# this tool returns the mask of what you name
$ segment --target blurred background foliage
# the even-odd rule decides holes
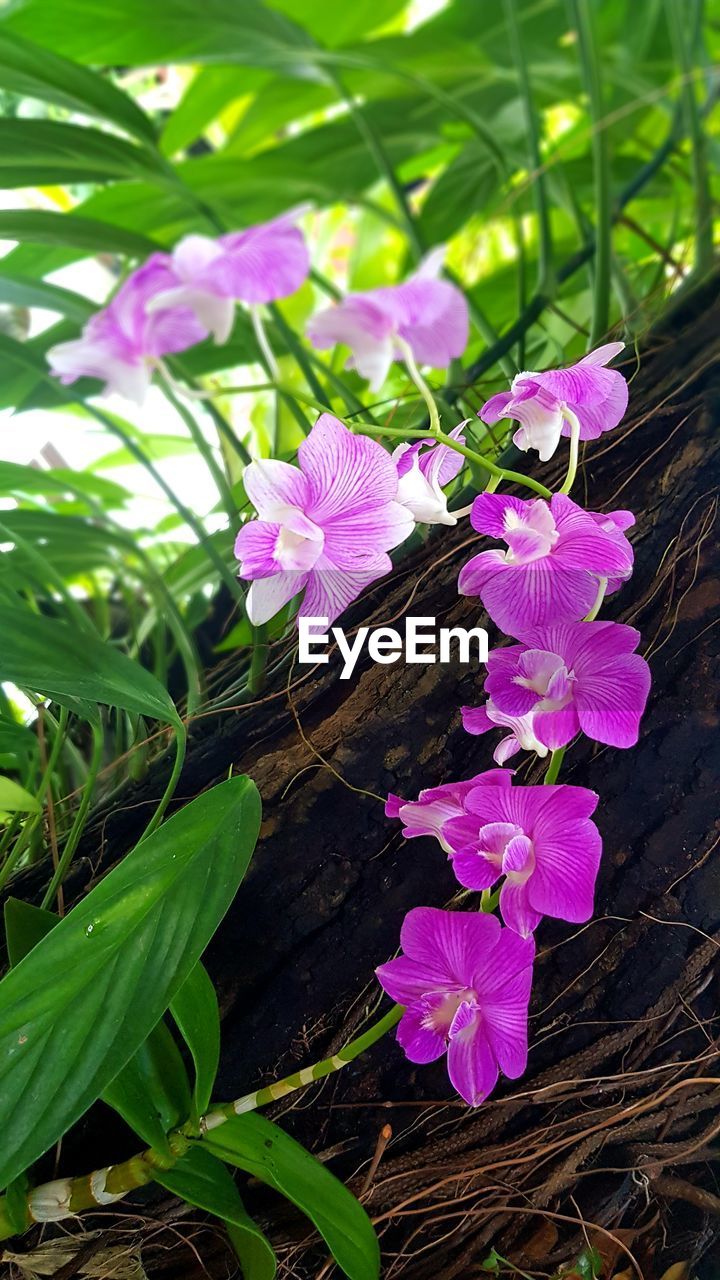
[[[338,292],[402,280],[427,249],[446,242],[448,272],[467,292],[473,319],[465,360],[432,377],[448,428],[474,412],[516,370],[562,363],[610,332],[635,344],[669,300],[711,269],[720,131],[717,110],[720,4],[701,0],[353,0],[266,0],[8,0],[0,11],[0,234],[6,250],[0,264],[0,547],[0,681],[0,771],[21,792],[0,791],[0,881],[46,849],[78,844],[78,808],[146,765],[151,711],[120,697],[111,707],[45,703],[55,690],[41,659],[16,669],[7,657],[14,608],[72,627],[82,655],[84,635],[147,667],[185,713],[251,698],[253,640],[234,570],[231,544],[245,504],[241,471],[251,455],[291,457],[321,406],[410,428],[422,422],[423,404],[397,364],[378,399],[344,366],[344,351],[318,356],[301,336],[308,316]],[[272,217],[304,201],[313,205],[303,222],[315,269],[300,292],[271,310],[268,329],[280,376],[270,376],[243,310],[226,346],[204,343],[171,362],[177,382],[195,397],[157,386],[141,412],[100,396],[90,380],[63,389],[48,374],[45,351],[72,336],[144,256],[192,231],[213,235]],[[505,443],[474,420],[476,445],[496,453]]]

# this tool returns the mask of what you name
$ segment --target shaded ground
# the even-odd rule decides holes
[[[711,1257],[720,1232],[720,1194],[711,1165],[720,1139],[717,1035],[720,862],[717,855],[720,742],[716,686],[718,642],[717,509],[720,462],[717,285],[693,298],[625,371],[632,379],[631,413],[618,431],[589,446],[575,496],[598,510],[629,506],[637,514],[635,577],[603,613],[640,627],[653,673],[653,691],[639,748],[629,753],[582,742],[568,756],[562,778],[600,791],[598,822],[606,844],[594,922],[582,929],[545,922],[540,928],[528,1074],[473,1113],[453,1097],[442,1064],[415,1069],[389,1038],[359,1062],[277,1112],[285,1126],[360,1190],[383,1125],[394,1133],[364,1200],[382,1235],[386,1275],[443,1280],[475,1275],[492,1245],[517,1266],[548,1272],[578,1255],[589,1235],[613,1272],[636,1263],[649,1280],[677,1259]],[[490,766],[495,736],[477,740],[462,733],[458,707],[479,699],[483,675],[458,668],[362,665],[343,683],[338,660],[314,672],[285,663],[258,704],[197,721],[178,795],[186,799],[227,775],[228,767],[252,774],[263,796],[265,823],[251,870],[207,958],[224,1014],[224,1047],[218,1095],[229,1098],[327,1054],[364,1022],[377,995],[372,969],[394,951],[403,914],[414,905],[444,905],[454,893],[454,880],[435,841],[404,842],[380,802],[389,790],[404,794]],[[458,598],[455,580],[471,546],[466,523],[429,540],[356,607],[349,622],[379,625],[406,614],[435,616],[446,625],[475,623],[474,602]],[[163,761],[94,822],[68,886],[71,900],[130,847],[163,783]],[[142,1228],[149,1274],[200,1275],[188,1236],[213,1277],[233,1274],[223,1242],[191,1216],[158,1236],[156,1224]],[[251,1188],[248,1201],[267,1227],[292,1277],[324,1277],[324,1252],[282,1204]],[[72,1174],[127,1153],[134,1145],[112,1126],[100,1152],[84,1126],[65,1148],[64,1163]],[[32,896],[37,873],[32,872],[13,891]],[[141,1213],[163,1215],[169,1203],[151,1199]],[[551,464],[542,479],[558,481]]]

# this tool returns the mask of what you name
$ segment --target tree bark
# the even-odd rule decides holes
[[[718,646],[717,506],[720,471],[717,286],[714,281],[684,303],[621,368],[631,380],[631,409],[619,429],[586,446],[574,496],[596,511],[628,506],[636,513],[634,577],[602,613],[640,628],[654,683],[638,748],[622,752],[580,739],[567,755],[561,779],[597,790],[604,851],[593,922],[582,928],[543,921],[531,1011],[531,1053],[526,1078],[504,1083],[483,1107],[471,1111],[454,1097],[442,1063],[413,1068],[389,1036],[357,1063],[276,1110],[282,1123],[360,1191],[382,1127],[390,1122],[394,1135],[363,1198],[381,1233],[386,1275],[448,1280],[477,1274],[492,1245],[517,1266],[544,1270],[573,1261],[590,1237],[613,1273],[637,1263],[648,1279],[670,1262],[711,1253],[720,1230],[709,1163],[720,1138],[716,1008],[720,923],[717,784],[720,746],[715,686]],[[315,670],[288,662],[288,644],[272,651],[287,663],[255,703],[196,721],[178,796],[183,801],[235,771],[252,775],[264,800],[263,833],[248,875],[207,956],[223,1010],[223,1051],[218,1097],[234,1097],[328,1054],[361,1026],[379,997],[372,970],[396,950],[402,916],[414,905],[447,905],[456,887],[444,855],[432,839],[405,842],[382,808],[388,790],[412,798],[422,788],[491,768],[495,733],[479,740],[462,732],[459,706],[480,701],[484,671],[453,665],[374,665],[363,657],[350,680],[340,681],[338,656]],[[456,529],[436,530],[343,618],[343,625],[401,625],[406,616],[433,616],[443,625],[477,625],[477,602],[457,596],[457,574],[480,541],[464,520]],[[131,847],[161,792],[168,764],[160,759],[147,776],[96,814],[65,892],[72,901]],[[277,1200],[250,1188],[250,1199],[294,1277],[324,1276],[322,1247]],[[179,1246],[169,1253],[149,1248],[149,1273],[194,1274],[191,1252]],[[114,1157],[84,1135],[65,1149],[71,1174]],[[227,1257],[219,1244],[200,1251],[213,1276],[227,1273]],[[35,869],[17,878],[12,892],[32,898],[41,873]],[[562,459],[532,473],[556,488]],[[538,766],[522,762],[519,777],[537,782]]]

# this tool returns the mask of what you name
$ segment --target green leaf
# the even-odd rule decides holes
[[[231,902],[248,865],[259,829],[261,801],[250,778],[233,778],[198,797],[137,846],[0,983],[0,1125],[4,1134],[0,1159],[0,1188],[5,1186],[53,1144],[104,1091],[146,1039],[195,966]]]
[[[240,1262],[244,1280],[273,1280],[277,1265],[273,1249],[266,1237],[247,1214],[234,1181],[222,1163],[203,1147],[195,1145],[170,1169],[156,1171],[156,1181],[189,1204],[214,1214],[224,1221]]]
[[[4,907],[4,918],[6,942],[9,962],[11,968],[15,967],[59,922],[59,917],[53,912],[10,896],[6,901]]]
[[[160,1021],[137,1051],[102,1094],[103,1101],[116,1110],[145,1143],[159,1149],[169,1149],[165,1135],[189,1118],[191,1103],[190,1086],[182,1057],[170,1031],[164,1022]]]
[[[102,1097],[148,1145],[170,1152],[165,1134],[187,1118],[190,1110],[190,1088],[182,1058],[167,1026],[161,1020],[153,1029],[145,1042],[103,1093]],[[61,920],[55,913],[11,897],[5,904],[4,912],[6,939],[10,966],[15,967]]]
[[[304,1148],[263,1116],[255,1112],[232,1117],[205,1136],[203,1143],[217,1157],[242,1169],[272,1186],[304,1212],[313,1222],[324,1239],[337,1263],[350,1280],[378,1280],[380,1264],[379,1246],[372,1224],[359,1202],[333,1174]]]
[[[41,806],[35,797],[31,795],[17,783],[8,778],[0,776],[0,812],[10,813],[15,812],[29,812],[36,813],[40,812]]]
[[[25,40],[5,29],[0,31],[0,87],[25,97],[36,98],[111,121],[146,141],[154,143],[154,131],[151,121],[129,96],[117,89],[110,80],[41,46]]]
[[[0,238],[55,246],[69,246],[93,253],[122,253],[133,257],[144,256],[160,248],[159,244],[146,236],[110,223],[74,214],[37,210],[10,209],[0,211]]]
[[[47,282],[15,274],[0,271],[0,302],[11,306],[28,307],[36,307],[60,313],[82,326],[96,310],[95,306],[78,294]]]
[[[133,496],[127,489],[111,480],[85,472],[79,472],[66,468],[53,468],[45,470],[38,467],[0,461],[0,493],[10,495],[19,500],[29,496],[41,495],[53,500],[73,495],[80,498],[98,502],[108,509],[116,509],[125,505]]]
[[[146,152],[122,138],[96,129],[41,119],[0,118],[0,149],[3,155],[0,186],[7,188],[58,183],[93,182],[142,177],[150,181],[167,181],[160,168]]]
[[[180,721],[175,707],[166,690],[151,673],[89,632],[81,631],[60,620],[36,615],[21,606],[4,604],[0,614],[0,678],[15,683],[21,688],[36,691],[54,698],[62,705],[76,707],[78,699],[116,706],[177,725]]]
[[[50,7],[45,0],[18,0],[2,20],[11,29],[78,61],[96,64],[153,66],[159,63],[192,63],[204,60],[241,60],[247,66],[281,65],[290,50],[305,47],[308,39],[286,19],[253,0],[205,0],[200,21],[195,0],[164,0],[161,5],[148,4],[145,0],[110,0],[99,6],[96,0],[54,0]]]
[[[193,1095],[194,1112],[197,1117],[203,1115],[208,1109],[217,1072],[220,1052],[220,1019],[217,999],[214,987],[203,965],[199,963],[191,972],[187,980],[177,993],[170,1007],[171,1013],[191,1053],[195,1068],[195,1085]]]

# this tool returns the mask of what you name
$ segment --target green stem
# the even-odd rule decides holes
[[[301,1070],[255,1092],[241,1097],[212,1111],[200,1121],[201,1132],[214,1131],[233,1115],[240,1115],[270,1103],[333,1073],[354,1060],[397,1024],[405,1010],[403,1006],[395,1005],[386,1015],[361,1035],[352,1041],[333,1056]]]
[[[396,1004],[385,1016],[333,1056],[291,1075],[272,1085],[213,1110],[194,1124],[188,1124],[168,1135],[168,1153],[148,1149],[115,1166],[79,1178],[58,1180],[51,1184],[51,1191],[42,1185],[31,1192],[26,1205],[25,1227],[38,1222],[73,1216],[80,1211],[121,1199],[130,1192],[153,1181],[155,1170],[171,1168],[185,1153],[198,1134],[212,1134],[207,1146],[212,1147],[215,1132],[228,1119],[272,1102],[331,1074],[353,1061],[396,1025],[405,1010]],[[6,1239],[18,1232],[15,1214],[8,1213],[6,1197],[0,1197],[0,1239]]]
[[[253,627],[252,653],[248,677],[247,688],[253,695],[257,694],[262,690],[265,680],[265,675],[269,651],[267,623]]]
[[[537,289],[541,294],[552,289],[553,267],[553,246],[546,176],[542,162],[537,112],[534,107],[528,67],[518,21],[517,0],[505,0],[505,13],[513,59],[515,63],[522,100],[526,131],[528,152],[538,224],[539,248]]]
[[[430,430],[437,438],[441,433],[439,411],[435,400],[425,380],[422,376],[415,361],[413,351],[408,341],[396,335],[395,340],[403,355],[403,359],[411,379],[418,390],[428,409],[430,421]]]
[[[569,423],[571,428],[569,458],[566,477],[558,493],[569,495],[576,477],[579,454],[580,432],[580,423],[575,413],[564,406],[563,415]]]
[[[175,758],[174,763],[167,786],[150,822],[138,840],[138,844],[153,832],[159,826],[179,780],[185,757],[187,738],[187,731],[181,721],[173,726],[175,737]]]
[[[604,120],[602,81],[597,39],[590,0],[571,0],[575,24],[577,28],[584,83],[588,97],[591,124],[596,213],[596,263],[590,348],[596,347],[609,329],[612,261],[612,229],[613,215],[608,134]]]
[[[552,492],[545,486],[531,477],[499,466],[480,454],[457,441],[440,430],[434,435],[437,441],[459,453],[497,479],[498,484],[503,481],[527,487],[547,499],[552,498]],[[365,424],[351,423],[351,429],[364,434],[403,439],[428,439],[428,430],[407,430],[400,428],[376,427]]]
[[[248,309],[257,344],[263,364],[273,381],[280,382],[280,369],[265,330],[261,309],[259,305],[251,305]],[[273,429],[271,435],[270,447],[271,457],[276,454],[279,440],[280,418],[280,398],[276,394],[274,408]]]
[[[92,724],[93,748],[89,767],[83,790],[82,797],[71,829],[68,835],[62,854],[41,904],[42,908],[48,908],[55,897],[67,874],[85,826],[102,758],[104,743],[104,736],[101,723],[98,721]]]
[[[590,622],[595,620],[599,612],[605,597],[608,583],[608,579],[604,577],[600,577],[596,598],[591,609],[582,621]]]
[[[565,746],[552,751],[549,763],[543,781],[544,785],[551,785],[555,783],[558,777],[566,750]]]

